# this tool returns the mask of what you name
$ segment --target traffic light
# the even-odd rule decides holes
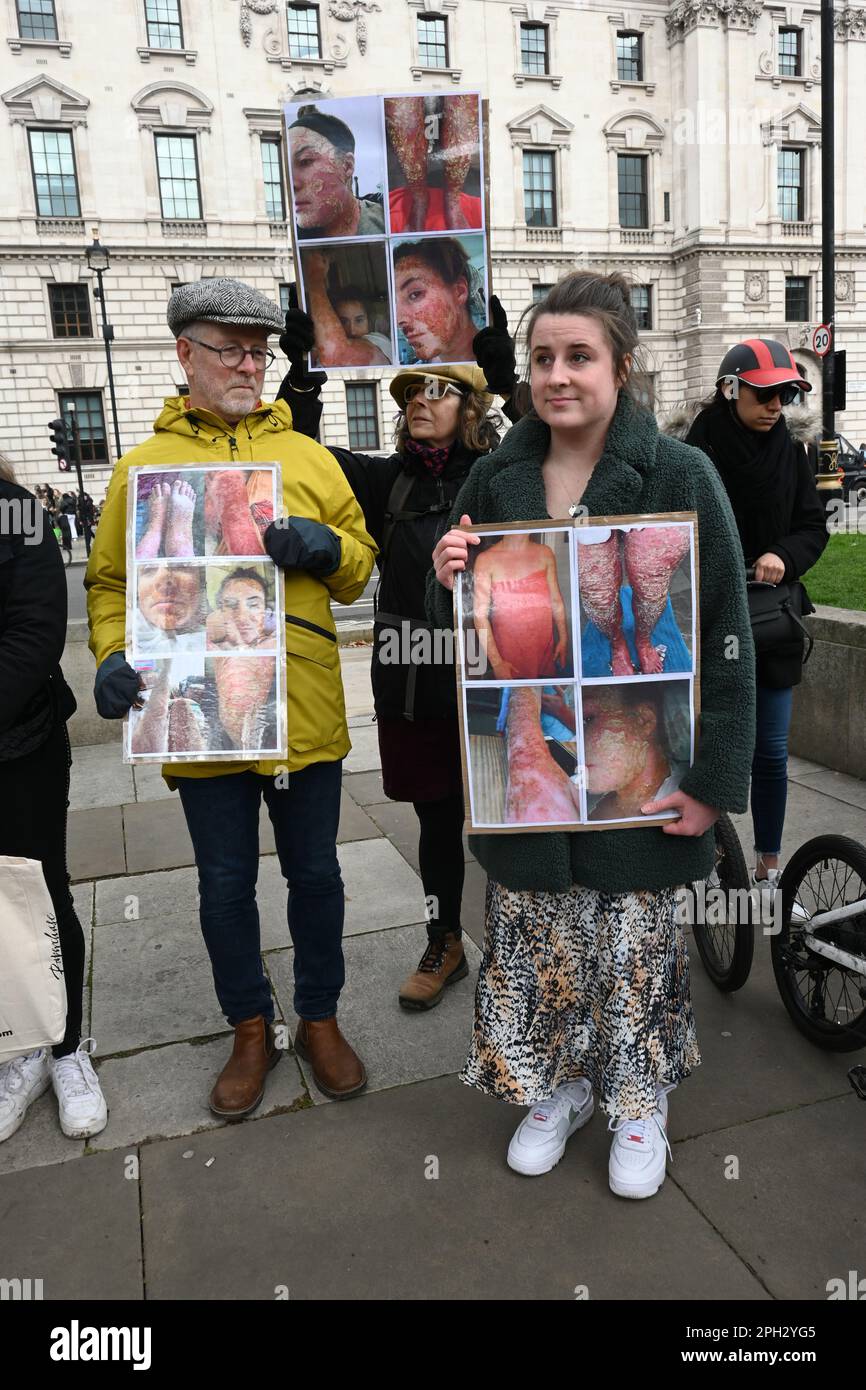
[[[49,422],[49,429],[52,442],[52,453],[58,457],[58,468],[62,471],[70,471],[71,467],[70,459],[72,451],[68,424],[62,417]]]

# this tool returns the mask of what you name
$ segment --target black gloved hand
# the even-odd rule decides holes
[[[289,360],[290,368],[288,379],[290,386],[299,392],[320,391],[327,379],[327,374],[323,371],[309,372],[306,367],[306,360],[314,345],[315,331],[313,320],[298,307],[297,287],[293,284],[289,288],[289,306],[285,316],[285,328],[279,339],[279,346]]]
[[[138,704],[141,683],[139,675],[126,661],[123,653],[117,652],[106,658],[100,665],[97,671],[94,688],[94,693],[97,710],[101,717],[108,719],[116,719],[124,717],[130,708]]]
[[[479,331],[473,340],[473,352],[478,366],[484,373],[489,390],[504,397],[509,397],[517,381],[515,352],[513,341],[508,331],[508,322],[506,313],[497,297],[490,295],[491,325]]]
[[[330,528],[311,519],[299,517],[283,517],[277,519],[268,526],[263,537],[265,548],[268,554],[281,569],[299,569],[323,578],[334,574],[341,564],[341,540]]]

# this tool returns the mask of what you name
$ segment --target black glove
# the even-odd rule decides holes
[[[473,341],[473,352],[478,366],[484,373],[489,390],[504,397],[509,397],[517,381],[516,362],[513,342],[508,330],[508,322],[506,313],[497,297],[490,295],[491,325],[479,331]]]
[[[127,663],[122,653],[118,652],[109,656],[100,664],[96,675],[94,693],[97,710],[101,717],[108,719],[116,719],[124,717],[130,708],[138,701],[141,685],[139,674]]]
[[[285,328],[278,341],[281,349],[289,360],[290,368],[288,375],[289,384],[297,391],[320,391],[327,379],[327,374],[323,371],[311,372],[306,369],[306,358],[314,346],[315,332],[313,320],[299,308],[296,285],[289,286],[289,306],[285,316]]]
[[[341,540],[331,529],[321,523],[303,517],[283,517],[277,519],[269,525],[264,534],[264,543],[267,553],[281,569],[299,569],[323,578],[335,573],[341,562]]]

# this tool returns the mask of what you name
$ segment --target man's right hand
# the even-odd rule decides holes
[[[140,692],[143,684],[139,675],[126,661],[122,653],[118,652],[106,657],[97,670],[94,693],[97,710],[101,717],[108,719],[123,718],[132,707],[141,708]]]
[[[290,368],[287,379],[288,385],[296,391],[319,393],[328,376],[324,371],[311,372],[306,369],[306,361],[315,344],[315,328],[312,318],[298,307],[297,287],[293,283],[289,288],[289,306],[285,316],[285,328],[279,339],[279,346],[289,360]]]

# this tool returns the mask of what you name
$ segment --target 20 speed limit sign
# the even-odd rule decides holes
[[[812,343],[813,351],[818,355],[823,357],[829,352],[832,340],[832,328],[828,325],[821,325],[814,330],[812,338]]]

